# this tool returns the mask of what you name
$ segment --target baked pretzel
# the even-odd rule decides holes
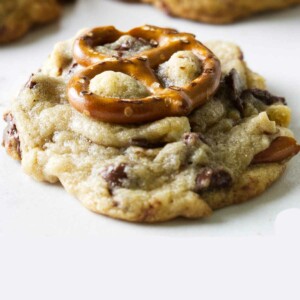
[[[162,28],[146,25],[144,26],[135,28],[127,32],[122,32],[118,30],[113,26],[99,27],[94,28],[87,31],[81,35],[75,40],[73,48],[73,55],[76,61],[83,66],[87,66],[110,59],[115,59],[115,57],[96,51],[95,48],[97,46],[115,42],[117,40],[122,36],[127,35],[148,41],[150,46],[159,48],[158,53],[153,51],[153,49],[140,52],[137,54],[140,56],[153,54],[153,56],[163,54],[164,50],[167,48],[170,41],[175,38],[177,41],[181,36],[185,41],[187,34],[180,34],[174,29],[166,28]],[[192,36],[189,33],[188,36]]]
[[[281,136],[273,140],[270,146],[265,150],[257,154],[254,158],[252,162],[253,164],[266,163],[281,162],[284,160],[292,157],[300,152],[300,145],[297,145],[297,143],[295,139],[290,137],[285,136]]]
[[[80,64],[87,67],[72,77],[68,86],[68,98],[70,103],[79,111],[87,115],[102,121],[114,123],[129,124],[147,122],[170,116],[182,116],[187,115],[194,109],[205,103],[214,93],[219,86],[221,75],[220,63],[213,53],[195,39],[192,34],[180,33],[172,29],[167,29],[150,26],[144,26],[133,29],[126,33],[121,32],[112,27],[103,27],[95,28],[85,33],[75,41],[73,52],[75,60]],[[123,99],[99,96],[89,91],[89,85],[92,78],[101,73],[108,70],[124,73],[143,83],[150,92],[151,96],[139,99]],[[171,86],[167,88],[163,87],[154,72],[160,64],[166,62],[176,51],[188,50],[193,52],[202,62],[202,73],[189,84],[183,87]],[[96,45],[114,42],[124,34],[150,41],[154,48],[135,54],[131,57],[124,59],[97,52],[93,49]]]

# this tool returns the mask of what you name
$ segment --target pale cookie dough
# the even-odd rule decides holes
[[[50,22],[56,19],[60,16],[62,8],[60,3],[71,2],[71,0],[0,0],[0,43],[7,43],[16,40],[23,36],[34,26]]]
[[[194,20],[203,22],[220,24],[231,23],[238,20],[260,12],[283,9],[300,3],[300,0],[262,0],[258,1],[254,0],[140,0],[140,2],[150,3],[160,8],[170,15]]]
[[[32,76],[13,103],[10,112],[4,116],[8,124],[4,137],[4,145],[11,156],[20,159],[24,171],[38,181],[60,182],[67,191],[79,199],[83,205],[94,212],[129,221],[148,222],[165,221],[176,217],[197,218],[209,216],[214,209],[245,201],[261,193],[281,175],[285,168],[286,162],[262,164],[252,164],[253,157],[270,146],[271,142],[279,136],[294,136],[288,128],[290,118],[290,110],[285,104],[283,98],[276,97],[260,89],[266,89],[263,78],[249,70],[244,62],[241,50],[234,44],[222,42],[210,42],[206,44],[221,60],[223,76],[222,82],[216,95],[205,104],[187,117],[170,117],[146,124],[124,126],[97,121],[76,111],[70,105],[66,97],[66,86],[73,73],[82,68],[72,60],[72,39],[58,44],[40,71]],[[154,70],[164,85],[175,84],[184,85],[201,72],[201,63],[189,50],[173,54],[170,60]],[[126,75],[110,71],[97,76],[91,81],[90,89],[107,97],[124,97],[133,98],[145,95],[149,92],[137,80]]]

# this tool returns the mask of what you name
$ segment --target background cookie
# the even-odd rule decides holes
[[[61,14],[62,8],[60,3],[66,3],[72,1],[62,0],[2,0],[0,4],[0,43],[5,43],[10,42],[19,38],[26,34],[27,31],[31,28],[36,25],[44,24],[52,21],[58,18]]]
[[[170,15],[190,19],[203,22],[220,24],[225,23],[230,23],[249,16],[253,14],[265,11],[282,9],[295,4],[299,4],[300,0],[262,0],[260,1],[246,0],[173,0],[140,0],[140,1],[153,4],[160,8]]]

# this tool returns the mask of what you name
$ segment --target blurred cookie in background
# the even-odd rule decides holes
[[[48,23],[56,19],[61,15],[62,11],[62,5],[68,3],[75,2],[71,0],[1,0],[0,5],[0,44],[11,42],[20,38],[26,34],[32,27],[43,24]]]
[[[293,5],[300,4],[300,0],[262,0],[258,1],[254,0],[123,0],[127,2],[141,2],[153,4],[161,9],[171,16],[185,18],[203,22],[221,24],[232,23],[236,21],[261,12],[282,9],[289,7]]]

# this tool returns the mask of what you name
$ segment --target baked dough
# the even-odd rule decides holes
[[[0,5],[0,43],[7,43],[16,40],[23,36],[34,26],[50,22],[58,18],[61,14],[62,8],[60,3],[67,2],[72,2],[65,0],[1,0]]]
[[[290,120],[290,110],[285,104],[283,98],[273,96],[265,91],[259,94],[265,87],[264,79],[249,69],[243,59],[243,55],[239,47],[231,43],[216,41],[205,43],[221,60],[222,70],[222,82],[216,95],[200,108],[195,109],[191,115],[182,117],[169,117],[149,123],[137,125],[120,125],[100,122],[76,111],[69,103],[66,94],[66,87],[72,75],[83,67],[74,62],[72,53],[73,39],[56,44],[52,53],[39,72],[32,76],[14,101],[10,110],[5,116],[7,127],[5,131],[3,143],[8,153],[14,158],[20,159],[24,171],[38,181],[61,182],[65,189],[80,200],[84,206],[95,212],[123,220],[141,222],[159,222],[178,217],[197,218],[209,216],[213,210],[229,205],[243,202],[261,193],[283,174],[288,159],[281,162],[264,164],[252,164],[253,157],[270,146],[273,140],[280,136],[293,137],[292,133],[287,127]],[[91,88],[107,97],[116,96],[115,92],[121,90],[119,97],[134,98],[137,94],[146,92],[138,81],[111,71],[94,81]],[[168,68],[172,68],[183,82],[194,79],[190,73],[201,72],[201,62],[196,62],[195,57],[188,51],[179,54],[183,61],[178,62],[178,56],[173,57],[154,71],[167,86]],[[184,78],[182,67],[189,70]]]
[[[258,1],[254,0],[140,0],[143,2],[153,4],[166,12],[170,15],[194,20],[203,22],[220,24],[227,23],[231,23],[237,20],[242,19],[254,14],[266,11],[283,9],[300,3],[300,0],[262,0]]]

